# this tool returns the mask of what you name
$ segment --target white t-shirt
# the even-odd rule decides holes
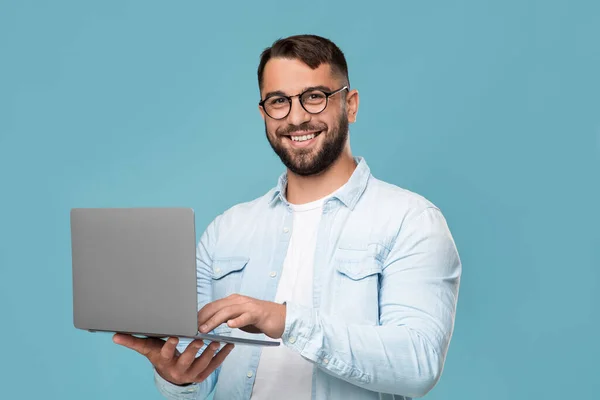
[[[293,302],[308,307],[313,307],[312,296],[313,264],[318,228],[322,213],[322,209],[325,198],[316,201],[300,205],[291,205],[293,210],[293,227],[289,245],[282,272],[276,293],[275,302],[280,303],[287,301]],[[283,395],[288,400],[309,400],[311,396],[313,364],[283,345],[275,347],[263,347],[256,375],[251,398],[255,400],[269,400],[279,398]]]

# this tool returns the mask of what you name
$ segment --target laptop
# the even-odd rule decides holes
[[[211,333],[203,334],[198,331],[197,320],[196,237],[194,210],[190,208],[166,208],[73,208],[70,213],[72,258],[73,298],[73,320],[75,328],[92,332],[116,332],[149,337],[175,337],[193,339],[204,339],[218,342],[264,346],[278,346],[281,342],[248,337],[254,335],[241,331],[242,337]]]

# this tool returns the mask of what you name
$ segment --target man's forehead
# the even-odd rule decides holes
[[[266,63],[263,73],[263,84],[262,93],[266,93],[276,91],[280,91],[289,94],[295,94],[303,90],[308,87],[321,86],[331,87],[335,86],[335,81],[329,64],[322,64],[314,70],[300,60],[296,59],[273,58]]]

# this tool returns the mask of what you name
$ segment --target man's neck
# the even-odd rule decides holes
[[[351,154],[344,152],[340,156],[328,169],[319,175],[311,176],[301,176],[288,171],[288,180],[286,196],[289,202],[293,204],[303,204],[318,200],[334,192],[346,183],[349,179],[357,166],[355,161]]]

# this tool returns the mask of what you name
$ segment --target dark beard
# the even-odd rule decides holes
[[[270,137],[265,124],[265,132],[271,147],[281,160],[284,165],[292,172],[298,175],[303,176],[317,175],[325,171],[338,159],[342,152],[346,143],[348,136],[348,126],[347,113],[344,111],[337,121],[337,127],[328,132],[322,132],[319,136],[327,135],[320,139],[323,140],[323,145],[316,155],[311,156],[312,150],[306,151],[302,149],[292,150],[287,150],[280,141],[288,139],[278,135],[275,143]],[[309,124],[302,124],[298,126],[289,125],[285,128],[284,133],[290,133],[301,130],[305,131],[318,130],[324,128],[319,126],[312,126]]]

